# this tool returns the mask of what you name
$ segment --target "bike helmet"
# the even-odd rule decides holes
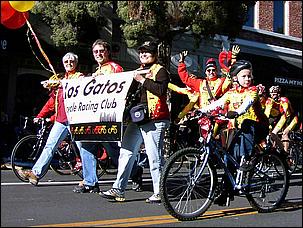
[[[280,94],[281,93],[281,89],[280,86],[276,85],[278,86],[271,86],[269,89],[269,93],[275,93]]]
[[[239,60],[235,62],[231,67],[229,72],[231,77],[237,76],[237,75],[241,70],[246,69],[252,69],[252,65],[249,61],[245,60]]]

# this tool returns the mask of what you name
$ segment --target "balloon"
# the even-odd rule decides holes
[[[16,10],[20,12],[25,12],[33,8],[35,1],[9,1],[10,5]]]
[[[20,28],[26,23],[26,19],[28,19],[29,15],[29,13],[28,12],[24,12],[24,13],[16,11],[10,18],[0,23],[2,24],[6,27],[10,29],[16,29]]]
[[[14,8],[12,8],[9,2],[10,1],[1,1],[1,23],[6,20],[10,18],[16,11]]]

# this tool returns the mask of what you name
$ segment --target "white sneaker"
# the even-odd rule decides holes
[[[118,189],[113,188],[109,190],[104,192],[100,192],[100,195],[105,198],[110,199],[115,199],[115,200],[120,202],[125,201],[124,191],[123,193],[122,191]]]
[[[160,203],[161,202],[161,198],[159,194],[153,194],[152,196],[147,199],[146,198],[146,203]]]

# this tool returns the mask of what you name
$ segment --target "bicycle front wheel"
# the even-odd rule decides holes
[[[247,194],[246,196],[251,206],[259,212],[271,212],[278,208],[285,199],[289,186],[289,174],[288,167],[285,160],[281,155],[277,153],[272,152],[262,154],[257,157],[256,164],[254,169],[248,173],[247,184]]]
[[[28,135],[19,140],[13,149],[11,156],[11,163],[12,169],[14,173],[20,180],[24,182],[28,182],[28,180],[23,178],[19,173],[18,171],[21,170],[31,170],[34,165],[38,159],[41,153],[44,146],[45,145],[42,145],[38,146],[39,142],[38,141],[38,136],[36,135]],[[41,179],[46,174],[48,170],[47,170],[43,173],[41,173],[39,179]]]
[[[217,182],[217,172],[209,159],[204,166],[204,156],[199,149],[191,147],[180,150],[173,154],[166,162],[163,169],[160,186],[160,194],[165,208],[170,215],[180,220],[193,220],[202,215],[209,207],[213,201]]]

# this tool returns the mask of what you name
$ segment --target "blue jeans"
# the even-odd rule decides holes
[[[38,177],[47,169],[49,168],[49,165],[53,157],[56,150],[60,144],[66,137],[69,134],[70,130],[69,125],[60,123],[55,121],[54,125],[53,125],[48,137],[48,138],[42,152],[39,158],[36,162],[32,169],[32,172]]]
[[[131,172],[139,150],[141,145],[144,141],[147,157],[148,155],[149,166],[153,184],[153,190],[155,194],[159,194],[160,177],[162,169],[163,163],[162,149],[165,130],[169,125],[169,120],[155,120],[142,125],[138,125],[131,123],[127,126],[123,136],[118,163],[118,170],[117,177],[113,185],[113,188],[117,188],[123,191],[126,189]]]
[[[97,169],[97,161],[95,155],[95,151],[97,150],[97,146],[95,142],[82,142],[78,141],[76,142],[80,150],[80,154],[82,163],[83,181],[84,184],[90,186],[94,186],[97,182],[98,184]]]
[[[119,151],[119,147],[118,147],[116,142],[103,143],[103,142],[82,142],[78,141],[76,142],[80,150],[80,154],[82,163],[83,181],[84,184],[90,186],[94,186],[97,182],[98,184],[97,169],[97,163],[96,154],[98,149],[97,145],[98,143],[102,143],[105,148],[107,151],[109,155],[113,160],[114,161]]]
[[[269,132],[267,123],[262,124],[253,120],[247,119],[246,119],[242,122],[241,126],[240,133],[236,139],[235,140],[233,145],[231,145],[230,150],[234,152],[234,156],[239,162],[241,158],[243,155],[245,159],[249,159],[252,155],[254,146],[255,144],[260,142],[263,139],[265,139]]]

